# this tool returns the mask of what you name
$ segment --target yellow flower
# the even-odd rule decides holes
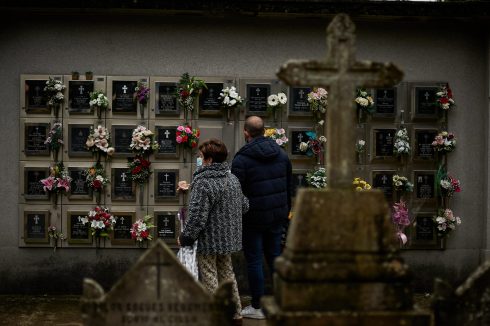
[[[275,133],[275,129],[273,128],[268,128],[270,129],[266,129],[265,132],[264,136],[266,137],[270,137],[274,135]]]
[[[361,186],[360,188],[359,186],[354,189],[357,191],[362,191],[363,190]]]
[[[89,169],[89,174],[93,176],[94,175],[96,174],[96,169],[92,167],[92,168]]]

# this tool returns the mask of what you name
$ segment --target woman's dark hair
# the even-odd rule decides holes
[[[211,158],[213,163],[221,163],[225,161],[227,157],[228,153],[227,149],[224,143],[217,139],[213,138],[203,142],[199,146],[199,150],[201,151],[204,160]]]

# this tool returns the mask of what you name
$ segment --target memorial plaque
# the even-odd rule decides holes
[[[415,178],[416,182],[415,187],[416,199],[435,199],[435,172],[415,172]]]
[[[171,127],[157,126],[155,131],[156,135],[156,139],[160,145],[159,149],[155,153],[155,157],[166,157],[164,156],[177,157],[178,155],[178,148],[176,140],[176,127]]]
[[[417,240],[430,241],[434,240],[436,235],[435,232],[435,227],[434,223],[432,219],[432,216],[419,215],[416,217],[415,230],[415,239]]]
[[[157,230],[157,237],[162,239],[169,243],[175,243],[178,235],[177,232],[177,212],[155,212],[156,219],[157,225],[156,224]]]
[[[308,186],[306,177],[307,173],[305,172],[297,172],[293,171],[292,176],[292,187],[291,196],[294,198],[296,195],[299,188],[303,188]]]
[[[290,145],[292,155],[306,156],[306,152],[302,152],[300,149],[300,145],[302,141],[303,142],[307,143],[310,138],[306,133],[310,131],[311,130],[291,130],[290,138],[289,139],[291,142],[291,147]]]
[[[26,156],[49,156],[50,154],[48,145],[44,143],[47,139],[50,128],[50,123],[26,123],[24,126],[25,137],[24,152]]]
[[[374,100],[375,104],[375,111],[373,116],[378,117],[395,117],[396,111],[396,88],[384,88],[380,89],[375,89],[375,98]]]
[[[113,125],[111,134],[112,142],[114,146],[115,150],[115,156],[125,156],[132,155],[132,151],[130,146],[132,139],[132,133],[136,126],[131,126]]]
[[[179,176],[178,174],[178,170],[155,170],[154,174],[155,194],[155,201],[170,200],[176,200],[178,199],[176,190]]]
[[[94,91],[94,81],[90,81],[70,80],[69,82],[68,101],[68,108],[70,113],[89,114],[93,113],[90,107],[90,93]]]
[[[86,143],[87,139],[90,134],[91,127],[94,127],[90,124],[85,124],[81,125],[77,124],[68,124],[68,155],[71,157],[92,157],[92,152],[86,148]]]
[[[121,244],[119,245],[128,244],[133,245],[135,242],[132,240],[130,231],[135,218],[135,213],[126,212],[122,213],[123,212],[113,213],[114,216],[117,217],[111,237],[111,243],[114,244]]]
[[[376,158],[394,157],[393,156],[394,136],[397,130],[394,129],[375,129],[374,132],[375,145],[375,149],[374,153]]]
[[[44,88],[46,85],[47,80],[25,80],[25,101],[26,99],[25,107],[26,113],[35,114],[50,114],[52,109],[47,106],[47,99],[44,92]]]
[[[221,101],[219,98],[220,94],[224,87],[224,83],[206,83],[208,89],[204,88],[199,96],[199,106],[200,114],[205,114],[209,111],[215,111],[212,113],[216,113],[216,111],[221,112]]]
[[[68,197],[71,199],[84,199],[88,200],[92,199],[92,195],[89,187],[86,182],[86,175],[84,175],[85,168],[71,167],[67,168],[69,174],[72,179],[70,187],[70,191]]]
[[[159,82],[155,84],[157,92],[156,95],[156,106],[155,113],[157,116],[164,115],[179,115],[179,109],[177,103],[177,95],[176,97],[177,88],[176,83],[171,83]]]
[[[24,243],[42,243],[49,244],[48,230],[49,216],[49,211],[24,211]]]
[[[29,167],[24,169],[24,198],[27,200],[49,200],[49,193],[45,192],[42,184],[40,181],[48,177],[49,173],[48,169],[44,168],[33,168]]]
[[[87,212],[67,212],[68,230],[68,235],[67,240],[69,244],[91,244],[92,242],[90,227],[90,223],[83,224],[82,219],[84,217],[87,215]]]
[[[432,143],[438,133],[438,131],[434,129],[416,129],[415,132],[415,152],[414,159],[419,160],[435,160],[435,152],[432,146]]]
[[[265,115],[267,111],[267,99],[271,92],[271,86],[268,84],[247,84],[246,89],[247,98],[247,102],[246,100],[248,112],[252,114]]]
[[[439,87],[414,87],[415,96],[414,103],[415,106],[414,111],[414,118],[421,118],[425,119],[429,118],[437,118],[438,109],[436,95]]]
[[[387,201],[391,202],[393,199],[393,182],[392,180],[394,173],[393,171],[373,171],[373,188],[380,189],[384,194]]]
[[[111,192],[112,200],[120,200],[135,201],[135,185],[132,180],[130,171],[126,168],[112,168]]]
[[[308,101],[308,95],[311,91],[311,88],[305,87],[290,87],[290,100],[288,104],[289,106],[289,115],[310,115],[310,104]]]
[[[123,113],[126,114],[137,114],[137,105],[135,88],[137,87],[137,81],[113,81],[113,85],[112,104],[112,110],[113,114]]]

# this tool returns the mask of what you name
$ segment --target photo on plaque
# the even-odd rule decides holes
[[[49,156],[50,154],[49,147],[45,142],[48,136],[50,129],[50,123],[25,123],[24,128],[24,133],[25,137],[24,142],[24,154],[27,156]]]
[[[155,201],[173,201],[178,200],[178,194],[176,190],[179,179],[179,170],[168,170],[156,169],[153,174],[154,180],[154,197]]]
[[[112,86],[113,93],[112,96],[112,114],[137,114],[137,105],[135,88],[137,87],[138,81],[118,81],[114,80]]]
[[[25,167],[24,170],[24,198],[27,200],[49,200],[49,193],[44,191],[43,185],[40,180],[47,178],[49,175],[49,171],[47,168],[35,167]]]
[[[156,229],[157,237],[163,240],[169,244],[175,244],[177,238],[180,234],[180,224],[177,216],[177,212],[155,212]]]
[[[415,86],[412,90],[412,110],[414,119],[438,119],[438,109],[436,93],[438,92],[439,88],[438,86]]]
[[[170,127],[164,126],[156,126],[155,137],[159,145],[158,150],[154,152],[155,157],[158,158],[170,157],[174,158],[178,157],[179,151],[178,152],[179,146],[177,146],[176,138],[176,134],[177,128],[174,126]]]
[[[111,132],[112,143],[115,150],[114,156],[118,157],[123,156],[129,156],[133,155],[130,145],[132,140],[132,135],[133,131],[136,127],[135,125],[131,126],[132,125],[113,125]]]
[[[156,93],[155,114],[156,116],[173,115],[179,115],[180,113],[177,100],[177,84],[169,82],[155,82]]]
[[[47,106],[47,98],[45,94],[44,89],[46,85],[47,80],[25,80],[25,84],[24,88],[25,92],[25,109],[26,113],[33,114],[51,114],[51,108]]]
[[[90,228],[90,223],[83,224],[82,218],[86,216],[88,212],[76,211],[67,211],[67,225],[68,229],[67,242],[70,244],[92,244],[92,238]]]
[[[436,205],[436,186],[435,182],[436,178],[436,171],[414,171],[414,200],[418,201],[421,204],[426,206],[429,205]]]
[[[246,84],[246,102],[247,110],[248,114],[252,115],[256,115],[263,116],[267,115],[267,99],[271,92],[271,84]]]
[[[373,113],[373,117],[384,118],[394,118],[396,115],[396,100],[397,92],[396,88],[379,88],[374,90],[374,106],[375,110]]]
[[[128,168],[112,168],[112,172],[111,174],[112,178],[111,183],[111,196],[113,201],[135,201],[136,197],[135,192],[136,188],[134,183],[131,178],[131,174]]]
[[[374,159],[393,159],[394,139],[395,134],[397,129],[374,129],[373,132],[374,146],[373,155]]]
[[[111,239],[111,243],[117,245],[134,245],[135,243],[131,236],[131,229],[132,225],[135,221],[135,212],[112,212],[113,216],[116,217],[116,222],[114,225],[112,233],[110,235]]]
[[[219,98],[220,94],[224,87],[224,83],[206,83],[207,87],[202,89],[202,93],[199,94],[199,114],[204,116],[209,115],[221,115],[222,110],[221,101]]]
[[[414,134],[414,139],[415,143],[414,150],[414,160],[427,161],[431,161],[435,160],[435,152],[432,143],[438,134],[438,129],[415,129]]]
[[[299,188],[305,188],[308,186],[306,177],[307,173],[305,170],[293,170],[292,175],[292,182],[291,197],[295,198]]]
[[[300,144],[303,142],[307,143],[310,139],[310,135],[309,137],[307,133],[311,132],[311,130],[307,129],[302,130],[296,128],[297,129],[291,129],[289,130],[290,134],[289,141],[290,141],[290,145],[289,147],[292,155],[294,156],[308,158],[307,153],[300,150]]]
[[[90,93],[94,91],[94,81],[70,80],[68,90],[68,109],[71,114],[91,114],[92,110],[90,106]]]
[[[393,171],[372,171],[372,187],[378,189],[382,191],[387,201],[389,202],[393,201],[393,194],[394,190],[393,185],[393,175],[396,173]]]
[[[71,157],[90,157],[93,155],[91,151],[87,149],[86,145],[87,139],[90,134],[91,127],[93,127],[92,124],[68,124],[68,155]]]
[[[302,116],[311,115],[310,107],[310,103],[308,101],[308,95],[311,91],[311,88],[307,87],[289,87],[289,99],[288,108],[290,116]]]
[[[73,199],[77,199],[92,200],[92,194],[86,182],[86,176],[84,172],[87,168],[75,167],[69,167],[67,168],[69,176],[72,178],[70,185],[70,191],[68,194],[68,198]]]
[[[436,212],[418,212],[414,218],[414,222],[409,229],[409,242],[408,247],[412,249],[443,249],[444,245],[442,240],[437,237],[437,232],[436,227],[433,221],[433,218],[436,214]]]
[[[48,230],[50,215],[48,211],[24,211],[24,243],[36,243],[49,244]]]

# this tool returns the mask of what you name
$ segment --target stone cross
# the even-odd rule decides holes
[[[121,215],[120,219],[122,226],[124,223],[124,217],[122,216]]]
[[[166,138],[167,139],[168,139],[170,134],[169,130],[166,130],[164,134],[165,134]]]
[[[122,88],[124,94],[126,94],[126,92],[128,88],[125,84]]]
[[[39,219],[40,219],[38,215],[35,215],[33,219],[34,219],[36,225],[37,223],[38,225]]]
[[[81,84],[78,90],[80,91],[80,95],[82,95],[84,90],[83,84],[82,86]]]
[[[166,180],[164,181],[168,181],[168,177],[169,175],[167,172],[164,176]]]
[[[163,220],[165,228],[166,227],[168,227],[168,224],[170,220],[169,221],[168,217],[164,217],[166,218]]]
[[[156,268],[157,274],[157,278],[156,282],[157,288],[156,287],[157,293],[157,298],[160,299],[161,291],[161,267],[166,267],[171,265],[170,263],[163,261],[161,261],[161,258],[159,253],[156,253],[156,262],[149,263],[149,265],[157,267]]]
[[[121,175],[121,179],[124,183],[126,180],[126,174],[124,171]]]
[[[301,89],[298,93],[299,94],[301,99],[303,99],[304,94],[306,93]]]
[[[403,74],[393,63],[380,63],[365,61],[355,61],[355,26],[347,14],[341,14],[336,16],[327,28],[327,53],[326,60],[322,61],[315,60],[305,61],[292,60],[283,65],[276,75],[288,85],[303,87],[326,87],[329,92],[329,106],[326,113],[326,122],[327,149],[325,153],[325,158],[328,182],[330,187],[337,188],[344,188],[351,187],[352,181],[352,172],[355,160],[355,139],[356,113],[354,100],[357,87],[373,88],[378,87],[390,87],[401,81]]]

